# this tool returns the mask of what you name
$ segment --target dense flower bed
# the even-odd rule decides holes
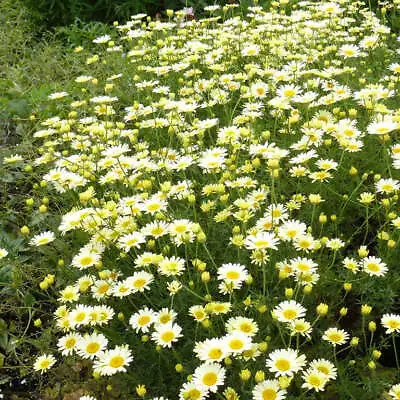
[[[106,381],[118,373],[126,384],[124,394],[133,396],[200,400],[205,398],[250,399],[355,398],[366,391],[371,397],[400,398],[396,336],[400,330],[398,248],[400,221],[398,206],[400,146],[396,141],[400,122],[398,99],[400,69],[396,40],[374,15],[353,1],[300,2],[267,10],[251,6],[246,15],[236,15],[235,5],[207,7],[210,17],[198,20],[168,11],[169,21],[160,22],[137,14],[124,24],[115,23],[113,34],[95,38],[95,54],[77,47],[77,62],[87,63],[87,75],[75,76],[70,88],[51,94],[43,110],[42,128],[33,135],[44,142],[33,164],[61,218],[57,231],[45,226],[30,238],[30,244],[42,261],[59,257],[59,272],[43,279],[41,289],[57,288],[55,351],[40,355],[33,368],[43,373],[65,358],[92,360],[93,375]],[[376,373],[385,366],[393,368],[393,377],[384,380]],[[13,169],[23,162],[16,154],[6,160]],[[103,393],[88,393],[83,399],[103,398]]]

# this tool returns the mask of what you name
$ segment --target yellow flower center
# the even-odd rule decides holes
[[[242,323],[240,326],[240,330],[243,332],[248,333],[252,331],[252,327],[251,324],[247,323]]]
[[[265,92],[266,91],[262,88],[257,88],[256,91],[256,93],[260,96],[264,94]]]
[[[158,203],[152,203],[154,204],[150,204],[148,207],[148,211],[156,211],[160,209],[160,204]]]
[[[50,364],[50,361],[46,359],[44,360],[42,360],[40,364],[40,368],[42,369],[46,369],[49,368]]]
[[[145,279],[141,278],[140,279],[136,279],[133,283],[134,288],[141,288],[145,285],[146,281]]]
[[[339,333],[330,333],[328,339],[335,343],[336,343],[340,342],[343,338],[343,336]]]
[[[119,367],[123,366],[125,360],[124,359],[122,356],[117,355],[117,356],[112,357],[109,362],[109,366],[111,366],[113,368],[121,368]]]
[[[400,326],[400,322],[395,320],[389,320],[387,324],[390,328],[394,329],[398,329]]]
[[[299,241],[298,244],[300,248],[308,248],[311,244],[311,242],[307,239],[303,239]]]
[[[164,332],[161,336],[162,341],[166,342],[170,342],[174,339],[175,335],[174,332],[170,331],[166,331],[168,332]]]
[[[163,233],[164,229],[161,227],[157,227],[153,229],[152,228],[151,233],[153,235],[159,235]]]
[[[262,399],[265,400],[275,400],[277,398],[277,394],[275,390],[270,388],[266,388],[262,393]]]
[[[228,271],[226,275],[227,278],[233,280],[234,280],[238,279],[240,275],[239,272],[235,271]]]
[[[148,315],[144,315],[138,318],[138,324],[142,326],[143,326],[149,323],[150,321],[150,317]]]
[[[70,338],[66,340],[65,344],[65,348],[70,349],[74,347],[76,343],[76,339],[74,338]]]
[[[298,314],[296,310],[290,309],[286,310],[284,310],[282,314],[286,319],[291,320],[295,318],[296,318],[297,314]]]
[[[297,230],[288,230],[287,232],[287,236],[291,238],[295,237],[297,232],[295,231]]]
[[[100,286],[99,285],[98,292],[99,294],[103,294],[107,292],[109,288],[109,284],[107,283],[105,283]]]
[[[280,371],[286,371],[290,369],[290,362],[288,360],[284,359],[278,359],[275,363],[276,368]]]
[[[229,347],[234,350],[239,350],[243,348],[244,343],[239,339],[234,339],[229,342]]]
[[[317,367],[317,370],[322,373],[326,375],[330,374],[329,373],[329,369],[325,366],[321,365]]]
[[[80,263],[82,266],[86,266],[90,265],[93,261],[93,257],[91,256],[85,256],[80,259]]]
[[[216,348],[209,350],[208,356],[212,359],[220,359],[221,355],[222,357],[222,353],[221,349],[217,348]]]
[[[297,269],[303,272],[308,272],[310,268],[308,267],[310,266],[304,263],[300,263],[297,265]]]
[[[323,384],[323,380],[319,377],[314,375],[312,375],[308,378],[309,384],[315,387],[319,387]]]
[[[214,386],[217,381],[217,374],[214,372],[208,372],[203,376],[202,381],[206,386]]]
[[[93,354],[97,352],[100,348],[100,347],[99,343],[94,342],[87,344],[86,350],[89,354]]]
[[[197,320],[201,320],[201,319],[205,318],[205,312],[202,310],[197,311],[195,312],[194,316]]]
[[[162,315],[159,319],[159,321],[163,324],[165,324],[171,320],[171,318],[169,314],[164,314],[166,315]]]
[[[175,231],[179,233],[184,233],[186,230],[186,226],[180,225],[182,226],[177,226],[175,227]]]
[[[75,320],[76,322],[80,322],[84,320],[86,316],[86,313],[84,312],[80,312],[76,314]]]
[[[386,127],[379,127],[378,126],[377,131],[380,134],[384,134],[388,132],[390,130]]]
[[[382,185],[382,190],[387,191],[392,191],[393,189],[393,185],[391,184],[386,184]]]
[[[373,272],[378,272],[380,269],[378,265],[379,264],[373,263],[368,263],[367,265],[367,269]]]
[[[255,247],[260,248],[267,247],[271,244],[268,241],[264,240],[258,240],[254,242]]]
[[[190,400],[198,400],[201,396],[201,392],[197,389],[194,388],[192,389],[186,393],[187,399]]]

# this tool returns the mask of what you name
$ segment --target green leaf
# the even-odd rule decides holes
[[[1,334],[0,337],[0,347],[4,349],[5,350],[7,350],[8,346],[8,335],[6,334]]]
[[[12,265],[8,264],[0,268],[0,283],[12,283]]]
[[[0,318],[0,334],[4,334],[7,333],[7,324],[4,320]]]
[[[24,297],[24,305],[28,307],[32,307],[35,304],[36,300],[34,296],[30,293],[28,292]]]

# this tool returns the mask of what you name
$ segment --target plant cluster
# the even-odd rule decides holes
[[[276,1],[268,11],[254,4],[244,16],[236,13],[237,4],[204,7],[210,17],[195,19],[189,9],[181,12],[167,11],[168,21],[153,20],[145,14],[135,14],[125,24],[115,23],[111,33],[94,38],[94,49],[76,48],[76,61],[86,72],[50,94],[36,116],[34,160],[25,160],[18,152],[4,158],[3,164],[10,172],[24,171],[33,183],[33,196],[26,201],[27,220],[21,231],[34,263],[53,266],[54,272],[43,276],[39,286],[47,302],[54,307],[54,324],[50,328],[53,345],[37,357],[32,369],[43,374],[61,364],[80,363],[115,396],[160,399],[202,400],[208,398],[270,400],[293,399],[372,398],[400,399],[398,340],[400,329],[398,250],[399,234],[400,144],[395,141],[400,127],[398,41],[387,26],[359,2],[341,1]],[[108,398],[104,390],[93,389],[80,400]],[[3,244],[0,263],[19,255]]]

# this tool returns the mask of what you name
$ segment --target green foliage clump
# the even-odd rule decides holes
[[[0,365],[8,372],[3,380],[19,391],[23,376],[39,398],[79,397],[89,394],[97,398],[182,397],[325,399],[394,396],[399,378],[398,337],[400,330],[398,261],[400,236],[399,170],[400,160],[398,95],[400,66],[396,60],[397,42],[387,26],[370,11],[356,3],[280,1],[267,10],[254,5],[246,12],[234,5],[207,8],[207,17],[194,19],[183,12],[166,12],[162,20],[135,15],[111,28],[98,23],[76,24],[56,31],[65,46],[55,39],[32,48],[31,42],[19,43],[7,62],[10,68],[7,90],[17,83],[18,91],[10,94],[2,111],[17,133],[6,135],[1,155],[0,295],[3,313],[0,320]],[[10,105],[17,92],[28,106],[14,111]],[[322,358],[326,369],[314,366]]]

